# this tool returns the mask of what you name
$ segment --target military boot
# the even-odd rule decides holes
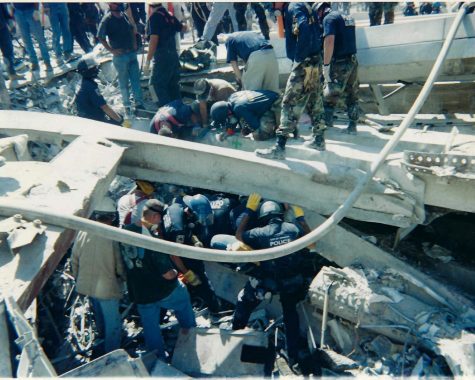
[[[324,140],[324,135],[323,131],[318,133],[317,133],[314,138],[314,141],[309,145],[310,147],[319,151],[325,151],[326,147],[325,138]]]
[[[278,136],[277,138],[277,142],[274,147],[267,149],[257,149],[254,153],[259,157],[271,159],[282,160],[286,159],[285,158],[285,146],[287,138],[283,136]]]
[[[355,121],[350,121],[347,128],[341,132],[346,133],[351,135],[355,135],[357,134],[356,123]]]

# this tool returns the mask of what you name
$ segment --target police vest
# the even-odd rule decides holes
[[[175,203],[167,207],[165,215],[163,217],[163,222],[165,233],[166,239],[177,243],[182,244],[188,243],[190,237],[185,224],[185,220],[184,209],[183,204]]]

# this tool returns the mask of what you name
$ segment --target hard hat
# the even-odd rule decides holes
[[[191,210],[196,217],[199,223],[204,226],[208,226],[212,225],[214,221],[214,217],[211,205],[207,197],[201,194],[197,194],[193,196],[187,195],[183,197],[183,201],[187,207]]]
[[[314,9],[318,14],[318,12],[320,9],[325,10],[327,8],[331,7],[331,6],[330,2],[317,2],[319,3],[315,3],[313,7],[314,7]]]
[[[281,206],[277,202],[273,201],[265,201],[261,206],[259,212],[259,217],[258,215],[259,220],[263,219],[267,217],[275,217],[282,216],[283,214],[283,210]]]
[[[165,208],[165,205],[160,201],[156,199],[150,199],[146,201],[142,211],[143,214],[148,211],[151,211],[162,214]]]
[[[206,79],[202,78],[202,79],[197,80],[194,85],[194,91],[197,95],[201,95],[206,94],[208,93],[210,89],[210,85],[208,81]]]
[[[135,181],[138,189],[146,195],[148,195],[152,194],[155,190],[153,185],[149,181],[143,180],[137,180]]]
[[[91,217],[93,218],[91,219],[98,221],[111,220],[113,221],[116,217],[116,210],[115,205],[112,199],[106,196],[101,200],[96,208],[93,212]]]
[[[91,53],[84,55],[79,61],[77,67],[77,72],[83,76],[83,77],[90,78],[97,76],[99,70],[98,63],[95,58],[95,55],[92,53]]]
[[[210,115],[216,126],[224,126],[228,117],[229,110],[228,103],[225,101],[219,101],[215,103],[211,107],[210,111]]]

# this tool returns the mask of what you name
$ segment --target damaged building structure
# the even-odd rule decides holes
[[[228,325],[239,293],[249,276],[236,269],[248,263],[273,259],[296,252],[316,242],[319,255],[335,265],[324,265],[310,283],[305,299],[297,304],[302,338],[300,373],[327,376],[358,376],[475,377],[475,286],[472,280],[475,269],[475,102],[475,14],[466,14],[467,4],[454,12],[407,19],[397,16],[395,24],[370,27],[359,19],[356,30],[359,66],[361,115],[356,136],[340,133],[347,121],[343,112],[337,112],[333,127],[326,132],[327,151],[315,151],[302,142],[312,130],[309,119],[302,117],[298,126],[303,137],[287,141],[287,159],[278,161],[256,157],[254,149],[270,147],[273,142],[257,141],[235,134],[222,140],[219,129],[189,141],[150,134],[147,130],[156,108],[146,117],[129,116],[130,129],[76,117],[73,98],[80,81],[75,61],[55,68],[52,76],[41,75],[5,84],[0,119],[0,377],[42,376],[215,377],[254,377],[296,375],[295,370],[288,362],[281,305],[275,295],[262,302],[244,330],[232,331]],[[206,272],[223,307],[216,319],[201,304],[193,304],[198,326],[186,334],[179,332],[176,318],[170,312],[161,328],[172,358],[166,364],[145,350],[138,312],[125,296],[121,303],[123,330],[122,348],[97,358],[92,354],[98,342],[91,302],[75,292],[68,256],[78,230],[123,243],[178,256],[205,260]],[[296,241],[276,248],[244,252],[224,251],[180,245],[110,227],[87,219],[106,196],[116,200],[133,189],[135,178],[154,182],[159,199],[171,199],[182,189],[201,189],[243,197],[257,191],[264,198],[301,206],[312,231]],[[193,83],[201,77],[234,80],[232,69],[225,62],[225,48],[220,45],[209,69],[194,66],[182,71],[181,88],[186,102],[194,100]],[[122,103],[111,55],[98,45],[93,49],[101,68],[99,88],[111,107],[120,109]],[[285,84],[292,65],[285,55],[285,40],[278,35],[277,22],[270,35],[278,60],[281,89]],[[193,47],[191,34],[186,32],[181,49]],[[146,99],[153,101],[146,78],[141,80]]]

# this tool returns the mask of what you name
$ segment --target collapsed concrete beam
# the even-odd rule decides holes
[[[102,136],[128,147],[120,166],[119,173],[127,176],[145,178],[150,180],[206,188],[213,190],[244,194],[248,194],[258,189],[264,197],[291,203],[298,198],[301,205],[324,214],[330,214],[345,200],[357,179],[363,173],[357,168],[311,161],[289,160],[278,162],[258,158],[254,154],[221,148],[209,149],[208,145],[198,144],[141,133],[74,117],[38,114],[34,129],[26,121],[30,114],[19,112],[3,112],[0,117],[10,119],[25,120],[21,128],[2,127],[3,132],[13,134],[27,132],[32,139],[60,143],[70,141],[79,135],[89,135]],[[406,227],[412,224],[422,222],[421,208],[412,196],[393,190],[383,183],[374,180],[349,212],[349,216],[356,219]]]
[[[42,207],[80,216],[87,216],[106,193],[119,165],[124,149],[107,141],[86,137],[79,137],[49,163],[25,161],[15,162],[7,162],[0,170],[0,186],[3,196],[11,199],[26,200],[33,208]],[[11,294],[23,311],[29,306],[49,277],[71,244],[75,235],[75,231],[49,226],[47,230],[31,244],[21,249],[19,253],[13,257],[4,246],[0,246],[0,291],[2,295]]]

